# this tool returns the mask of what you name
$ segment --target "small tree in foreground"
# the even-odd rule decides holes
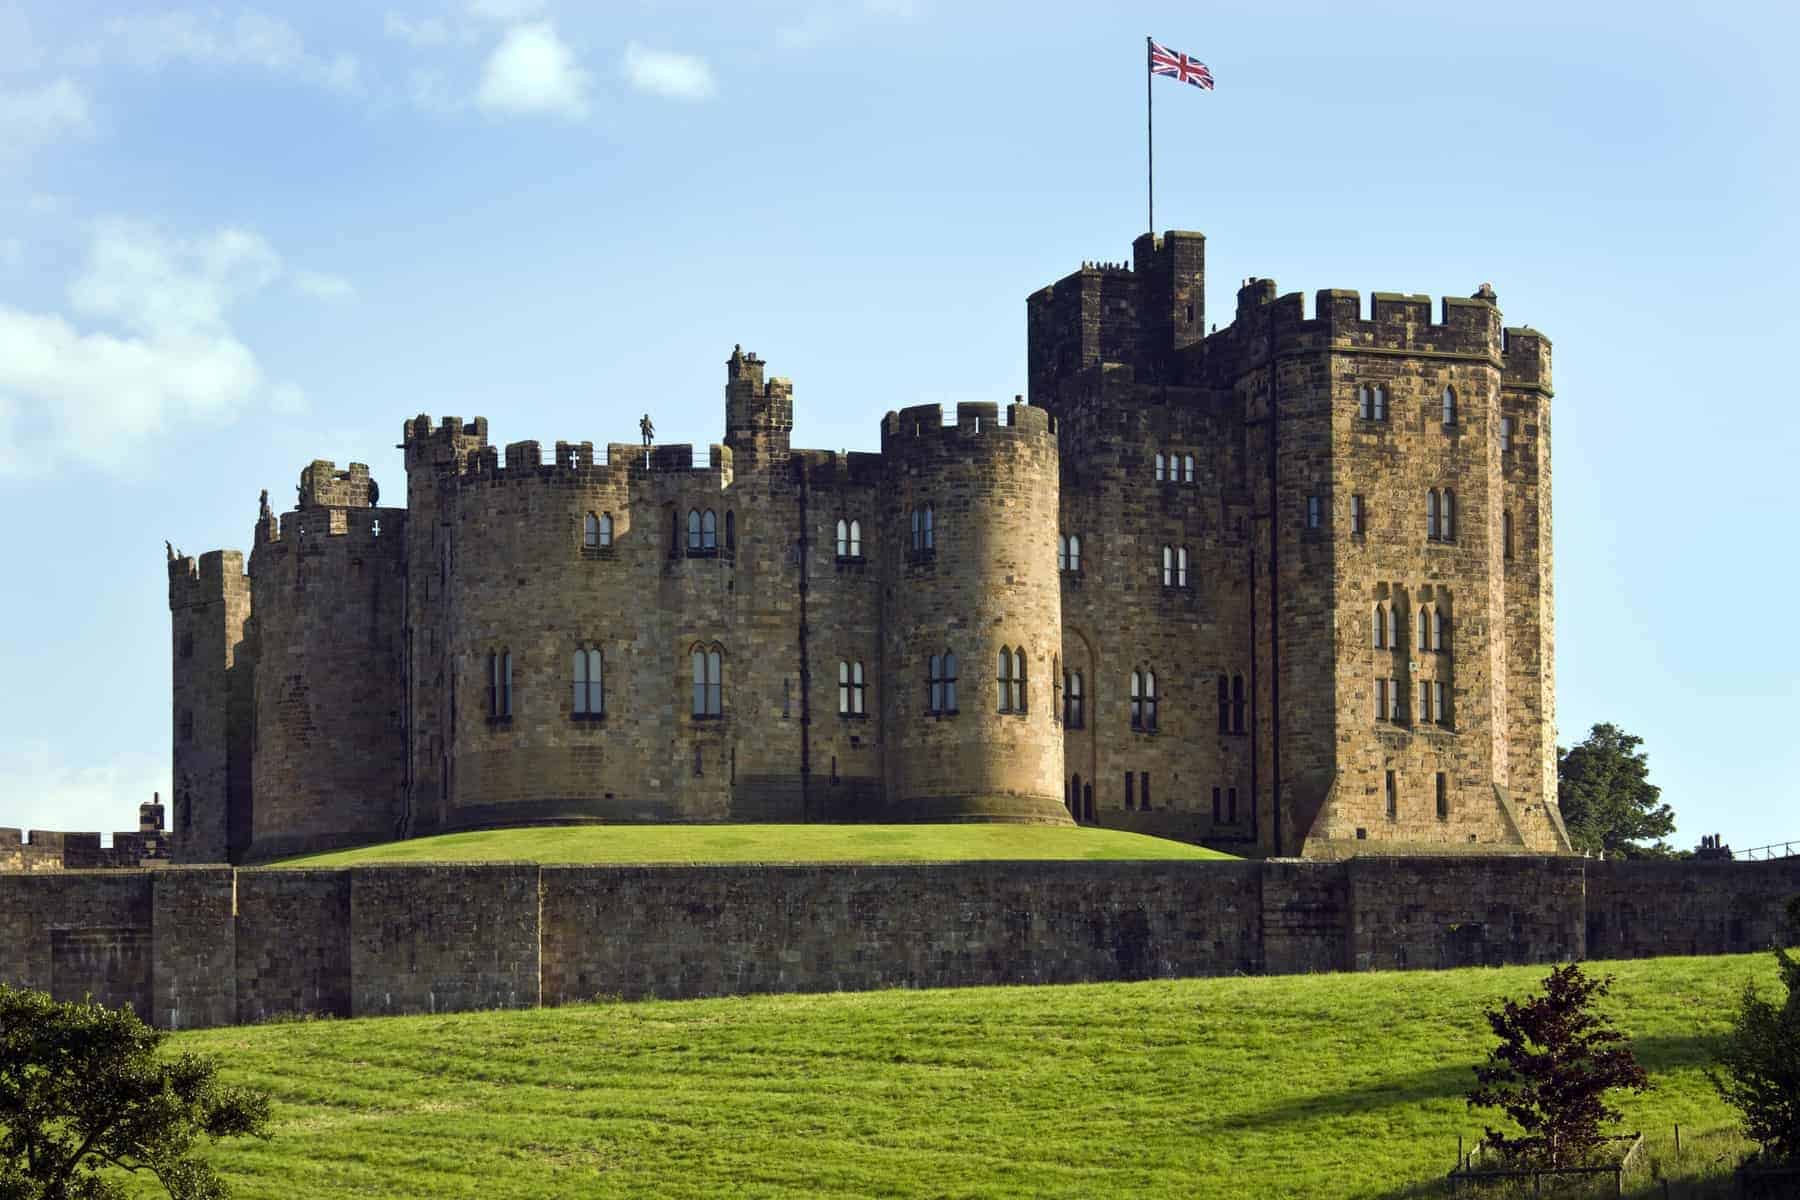
[[[1754,983],[1747,984],[1730,1032],[1717,1055],[1718,1069],[1711,1073],[1712,1081],[1724,1100],[1743,1114],[1745,1132],[1775,1162],[1800,1163],[1800,961],[1783,949],[1775,950],[1786,998],[1780,1005],[1760,997]]]
[[[1523,1130],[1523,1136],[1510,1137],[1490,1128],[1485,1130],[1487,1142],[1519,1163],[1555,1167],[1578,1164],[1602,1141],[1602,1127],[1618,1121],[1620,1114],[1606,1104],[1607,1092],[1621,1088],[1643,1093],[1652,1085],[1626,1040],[1593,1006],[1595,998],[1608,995],[1611,979],[1590,980],[1576,964],[1554,969],[1543,983],[1544,992],[1521,1003],[1510,999],[1483,1013],[1499,1041],[1485,1065],[1476,1067],[1477,1086],[1467,1096],[1470,1108],[1499,1108]]]
[[[266,1135],[270,1106],[266,1095],[220,1084],[213,1061],[190,1053],[161,1058],[157,1052],[165,1035],[150,1028],[128,1008],[108,1009],[95,1003],[59,1003],[43,993],[0,985],[0,1200],[110,1200],[127,1195],[119,1172],[149,1172],[175,1200],[213,1200],[230,1194],[209,1165],[191,1155],[200,1136]]]

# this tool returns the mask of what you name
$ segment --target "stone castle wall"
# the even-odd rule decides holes
[[[1130,263],[1089,264],[1027,299],[1029,404],[907,408],[885,416],[879,455],[793,449],[793,387],[739,349],[727,360],[724,443],[706,448],[579,442],[490,444],[485,418],[406,421],[406,507],[383,509],[366,465],[309,464],[294,512],[260,515],[247,578],[234,551],[171,561],[178,822],[184,862],[260,860],[311,849],[464,828],[567,821],[1074,820],[1272,853],[1341,858],[1362,850],[1567,852],[1554,801],[1554,678],[1549,539],[1549,343],[1533,331],[1504,329],[1492,289],[1433,305],[1420,296],[1326,290],[1314,301],[1248,280],[1227,328],[1206,332],[1203,236],[1139,237]],[[955,654],[957,712],[928,713],[930,660]],[[601,660],[605,711],[576,711],[576,653]],[[997,659],[1001,648],[1025,653],[1024,711],[1002,704]],[[719,659],[718,711],[694,711],[693,655]],[[1426,495],[1454,495],[1454,537],[1427,536]],[[1384,606],[1397,612],[1391,644],[1374,645],[1370,622]],[[1442,618],[1442,644],[1419,647],[1420,611]],[[913,546],[912,518],[929,506],[933,545]],[[1384,414],[1361,416],[1358,395],[1382,388]],[[1442,685],[1442,713],[1421,712],[1420,689]],[[1393,681],[1393,714],[1375,712],[1375,686]],[[510,707],[493,695],[495,666],[507,675]],[[859,528],[856,548],[838,546],[838,522]],[[1065,538],[1080,539],[1079,565],[1058,558]],[[1455,420],[1441,419],[1444,389],[1456,393]]]
[[[304,1014],[359,1016],[566,1004],[606,997],[673,998],[763,993],[1151,979],[1233,974],[1425,968],[1753,951],[1783,935],[1786,907],[1800,892],[1800,859],[1763,863],[1608,863],[1534,856],[1368,858],[1347,861],[1095,862],[679,867],[500,864],[388,866],[309,870],[178,867],[154,870],[0,874],[0,982],[129,1006],[164,1028],[189,1028]]]

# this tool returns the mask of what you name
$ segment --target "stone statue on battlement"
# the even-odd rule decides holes
[[[652,447],[655,431],[655,427],[649,415],[645,412],[640,421],[640,432],[644,447],[648,448]]]

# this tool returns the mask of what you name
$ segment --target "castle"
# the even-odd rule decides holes
[[[490,446],[485,418],[405,421],[406,505],[382,508],[367,466],[314,462],[302,472],[294,511],[258,515],[247,576],[239,551],[168,557],[173,634],[174,844],[180,862],[237,862],[455,829],[569,821],[1076,821],[1198,840],[1247,854],[1346,857],[1359,851],[1568,851],[1556,802],[1549,445],[1550,341],[1532,329],[1504,328],[1492,289],[1433,308],[1427,296],[1321,290],[1313,304],[1252,278],[1229,326],[1205,333],[1203,236],[1171,231],[1137,238],[1131,263],[1092,263],[1028,297],[1029,401],[901,409],[882,418],[879,454],[792,449],[792,385],[740,350],[727,360],[725,439],[698,465],[689,446],[557,442],[550,462],[535,440]]]

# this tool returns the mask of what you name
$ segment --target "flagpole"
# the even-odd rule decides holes
[[[1153,99],[1151,61],[1153,39],[1146,36],[1146,103],[1147,125],[1147,170],[1148,230],[1154,240],[1154,164],[1153,129]]]

